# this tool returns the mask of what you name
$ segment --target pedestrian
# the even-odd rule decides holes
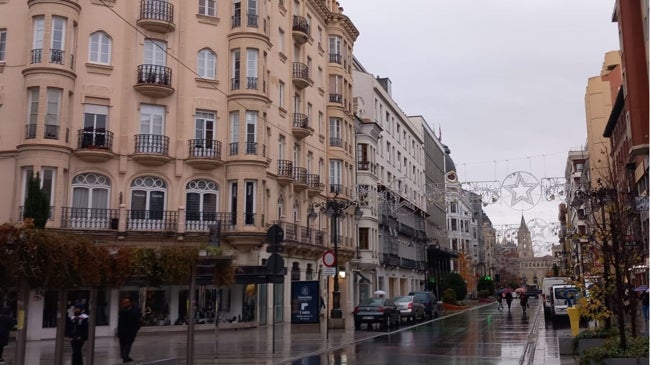
[[[118,319],[117,334],[120,344],[120,352],[123,363],[126,363],[134,361],[130,356],[131,348],[137,334],[137,333],[141,326],[141,312],[131,303],[131,299],[127,296],[122,298],[121,303],[121,308],[118,314]]]
[[[503,310],[503,295],[501,291],[497,292],[496,297],[498,304],[497,308],[499,311]]]
[[[649,297],[650,295],[647,288],[641,295],[642,311],[645,321],[648,322],[649,318]]]
[[[8,344],[9,340],[9,336],[10,332],[16,324],[16,320],[10,316],[10,312],[8,308],[0,308],[0,364],[5,364],[3,357],[3,353],[4,347]]]
[[[508,307],[508,311],[510,312],[511,308],[511,304],[513,300],[513,296],[511,291],[507,291],[505,295],[506,302]]]
[[[528,295],[525,293],[520,293],[520,304],[522,308],[525,314],[528,307]]]
[[[72,316],[67,318],[65,331],[66,337],[70,339],[72,350],[72,365],[83,365],[83,361],[82,348],[84,343],[88,337],[88,320],[89,316],[85,313],[85,307],[81,304],[75,304]]]

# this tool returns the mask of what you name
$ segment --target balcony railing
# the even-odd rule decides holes
[[[58,139],[59,137],[59,128],[61,128],[57,125],[47,124],[45,125],[44,138],[47,139]]]
[[[410,269],[414,269],[416,268],[416,264],[415,260],[410,259],[406,258],[401,258],[401,261],[400,266],[403,268]]]
[[[332,194],[341,194],[343,191],[343,185],[341,184],[331,184],[333,183],[329,184],[330,187],[329,192]]]
[[[171,87],[172,81],[172,70],[165,66],[150,64],[143,64],[138,66],[137,71],[137,84],[147,84],[162,85],[166,86]]]
[[[286,241],[290,241],[315,245],[320,246],[324,246],[324,240],[325,232],[320,230],[313,229],[293,223],[282,221],[274,221],[273,223],[278,225],[282,227],[284,231],[284,238]]]
[[[286,160],[278,160],[278,177],[292,178],[292,173],[293,165],[292,161]]]
[[[247,77],[247,89],[252,90],[258,90],[258,78],[256,77]]]
[[[103,128],[87,128],[83,129],[78,129],[78,139],[77,148],[82,149],[103,149],[110,150],[112,149],[113,133]]]
[[[157,154],[168,155],[169,137],[162,135],[140,134],[135,136],[135,153],[153,154]]]
[[[342,58],[341,54],[335,53],[330,53],[329,56],[329,62],[332,63],[342,64]]]
[[[146,19],[162,21],[172,23],[173,21],[174,9],[174,5],[164,0],[142,0],[140,3],[140,19]]]
[[[257,155],[258,147],[258,143],[254,142],[246,142],[245,144],[246,152],[244,152],[248,155]]]
[[[232,78],[231,81],[231,90],[239,90],[240,88],[240,79],[238,78]]]
[[[127,230],[147,230],[170,231],[176,231],[177,227],[178,211],[152,210],[127,210]]]
[[[309,69],[307,65],[303,63],[299,62],[293,62],[292,77],[295,78],[303,79],[308,80],[310,77],[309,73]]]
[[[293,21],[292,30],[294,31],[298,31],[302,32],[306,34],[310,34],[310,27],[309,23],[305,17],[294,15],[293,17]]]
[[[235,223],[231,212],[201,212],[188,210],[186,213],[186,231],[209,231],[210,226],[217,225],[220,227],[220,231],[233,231]]]
[[[237,142],[233,142],[229,144],[229,154],[230,156],[234,156],[239,154],[239,143]]]
[[[304,185],[308,184],[307,183],[307,172],[306,168],[300,167],[293,167],[293,179],[296,183]]]
[[[342,147],[343,145],[343,143],[342,138],[334,137],[330,137],[330,141],[329,145],[333,147]]]
[[[247,225],[255,225],[255,216],[256,214],[252,212],[245,212],[244,215],[244,224]]]
[[[342,104],[343,102],[343,98],[342,94],[332,93],[330,93],[329,96],[329,102],[333,103],[337,103]]]
[[[42,56],[43,50],[41,49],[32,49],[31,52],[31,62],[32,64],[37,63],[41,63],[42,61]]]
[[[259,16],[254,14],[247,14],[247,26],[250,27],[258,28],[258,22]]]
[[[119,213],[119,209],[85,208],[63,207],[62,210],[62,222],[61,224],[62,228],[77,229],[101,230],[118,229]]]
[[[189,157],[192,158],[215,159],[221,159],[221,142],[216,140],[204,139],[192,139],[188,141],[189,153]]]
[[[309,188],[312,189],[320,189],[321,186],[320,181],[320,175],[316,174],[307,174],[307,183]]]
[[[28,139],[32,139],[36,138],[36,124],[27,124],[25,130],[25,138]]]
[[[303,128],[305,129],[309,127],[309,120],[307,116],[307,115],[300,113],[293,113],[293,127],[296,128]]]
[[[368,171],[370,168],[370,162],[368,161],[358,161],[358,170],[363,171]]]
[[[232,28],[239,27],[241,26],[241,14],[236,14],[231,17],[231,24]]]
[[[51,49],[50,52],[51,52],[50,59],[50,63],[54,63],[62,65],[65,63],[65,51],[56,49]]]

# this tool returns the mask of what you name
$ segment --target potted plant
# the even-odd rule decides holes
[[[591,348],[586,350],[580,355],[579,360],[581,365],[603,364],[608,365],[627,365],[648,364],[648,356],[649,340],[647,336],[632,337],[628,339],[626,348],[620,347],[620,336],[608,337],[601,346]]]
[[[603,327],[595,327],[597,328],[588,329],[581,332],[573,339],[573,352],[575,356],[580,356],[587,350],[592,348],[601,346],[605,343],[606,339],[611,337],[616,336],[617,332],[611,328],[607,329]]]

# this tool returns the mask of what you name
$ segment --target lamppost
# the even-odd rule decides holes
[[[354,213],[353,213],[355,220],[359,220],[363,214],[358,203],[347,199],[338,198],[338,194],[331,198],[327,199],[326,202],[312,206],[312,207],[319,206],[323,209],[327,217],[331,218],[331,231],[332,243],[334,248],[335,266],[336,269],[333,277],[332,308],[330,312],[330,318],[337,319],[342,318],[342,311],[340,303],[339,273],[338,258],[338,246],[339,242],[338,227],[338,219],[346,214],[346,210],[353,205],[355,206]],[[312,210],[309,214],[316,214]]]

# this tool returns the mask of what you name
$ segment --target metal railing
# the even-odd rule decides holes
[[[44,134],[44,138],[47,139],[58,139],[59,135],[59,128],[61,128],[57,125],[47,124],[45,126]]]
[[[329,146],[336,147],[342,147],[343,145],[343,143],[342,138],[336,137],[330,137],[329,140]]]
[[[342,94],[332,93],[330,93],[329,96],[329,102],[342,104],[343,98]]]
[[[192,139],[188,141],[189,155],[190,158],[195,158],[214,159],[221,160],[221,142],[216,140],[204,139]]]
[[[231,81],[231,90],[239,90],[240,88],[240,78],[232,78]]]
[[[292,30],[302,32],[306,34],[310,34],[310,27],[309,23],[305,17],[294,15],[293,18]]]
[[[342,64],[342,55],[337,53],[330,53],[329,56],[329,62],[332,63]]]
[[[258,22],[259,16],[254,14],[247,14],[247,26],[250,27],[258,28]]]
[[[28,139],[32,139],[36,138],[36,134],[37,126],[36,124],[27,124],[25,130],[25,138]]]
[[[316,174],[307,174],[307,184],[309,188],[314,189],[320,189],[321,185],[320,180],[320,175]]]
[[[358,170],[362,171],[366,171],[369,170],[370,166],[370,162],[368,161],[358,161]]]
[[[166,1],[160,0],[141,0],[140,5],[140,19],[147,19],[163,21],[170,23],[174,22],[173,21],[174,5]]]
[[[50,57],[50,63],[54,63],[58,64],[63,65],[65,60],[65,51],[56,49],[51,49],[50,52],[51,52]]]
[[[229,145],[229,155],[231,156],[238,155],[239,153],[239,142],[231,142]]]
[[[307,116],[307,115],[300,113],[293,113],[293,127],[296,128],[301,128],[305,129],[309,127],[309,120]]]
[[[201,212],[188,210],[186,213],[186,231],[208,231],[210,226],[214,225],[218,225],[221,231],[232,231],[234,228],[233,214],[229,212]]]
[[[341,194],[343,191],[343,185],[341,184],[334,184],[330,183],[329,185],[330,187],[329,192],[333,194]]]
[[[137,84],[149,84],[162,85],[171,87],[172,81],[172,72],[171,68],[165,66],[150,64],[143,64],[138,66],[137,71]]]
[[[42,61],[42,56],[43,50],[41,49],[32,49],[31,52],[31,62],[32,64],[37,63],[41,63]]]
[[[112,150],[113,133],[103,128],[86,128],[78,130],[78,134],[77,149],[101,149]]]
[[[278,160],[278,176],[281,177],[292,178],[292,173],[293,165],[292,161],[286,160]]]
[[[258,90],[258,78],[256,77],[247,77],[247,89],[252,90]]]
[[[241,25],[241,14],[236,14],[231,17],[231,27],[233,28],[242,26]]]
[[[118,229],[119,217],[119,209],[87,208],[62,207],[61,228],[78,229],[107,230],[111,229],[114,230]]]
[[[309,80],[310,76],[309,75],[309,69],[307,65],[303,63],[299,62],[293,62],[292,75],[293,78],[303,79],[305,80]]]
[[[139,153],[155,154],[168,155],[169,137],[162,135],[143,134],[135,135],[135,152]]]
[[[246,142],[245,145],[245,153],[248,155],[257,155],[258,147],[258,143],[254,142]]]
[[[178,211],[154,210],[127,210],[127,230],[136,230],[140,231],[145,230],[172,231],[177,231]]]
[[[293,180],[297,183],[304,185],[308,184],[307,183],[307,172],[306,168],[300,167],[293,167]]]

